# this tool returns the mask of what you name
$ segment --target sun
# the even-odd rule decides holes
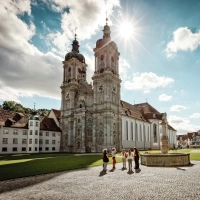
[[[123,21],[118,28],[119,28],[119,33],[120,37],[123,37],[125,39],[131,39],[129,38],[133,37],[134,33],[134,27],[132,23],[127,21]]]

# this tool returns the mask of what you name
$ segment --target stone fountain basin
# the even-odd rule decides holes
[[[159,153],[145,153],[140,155],[141,163],[142,165],[151,166],[159,166],[163,167],[168,166],[185,166],[190,164],[190,153],[165,153],[167,154]]]

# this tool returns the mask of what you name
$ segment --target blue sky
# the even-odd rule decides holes
[[[74,31],[77,27],[77,39],[80,44],[80,53],[84,55],[88,64],[87,75],[87,81],[91,82],[94,69],[93,49],[97,40],[102,37],[102,30],[105,23],[105,13],[107,9],[108,23],[111,28],[111,38],[117,43],[120,54],[120,76],[122,80],[121,91],[121,99],[133,104],[148,102],[160,112],[167,112],[169,123],[176,129],[179,134],[200,130],[200,94],[198,89],[200,81],[199,77],[200,71],[200,1],[196,0],[126,0],[97,0],[25,0],[1,1],[0,11],[0,104],[7,100],[13,100],[20,103],[25,107],[33,108],[35,102],[36,108],[59,109],[61,104],[60,100],[63,68],[62,63],[67,52],[71,51],[71,44],[74,37]]]

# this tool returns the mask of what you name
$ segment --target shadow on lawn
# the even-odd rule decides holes
[[[48,154],[46,155],[39,155],[19,156],[18,158],[10,156],[1,157],[0,161],[5,162],[4,164],[0,165],[0,193],[17,189],[25,187],[45,181],[54,178],[62,173],[66,173],[66,171],[85,168],[86,169],[89,167],[97,165],[102,164],[102,156],[98,155],[84,155],[80,156],[60,154],[54,155]],[[23,158],[26,161],[22,162]]]

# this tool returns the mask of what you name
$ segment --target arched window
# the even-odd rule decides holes
[[[133,137],[133,122],[131,122],[131,140],[133,141],[134,140]]]
[[[153,124],[153,130],[154,142],[157,142],[157,125],[155,124]]]
[[[135,141],[138,141],[138,127],[136,122],[135,127]]]
[[[126,138],[128,141],[128,121],[126,121]]]

